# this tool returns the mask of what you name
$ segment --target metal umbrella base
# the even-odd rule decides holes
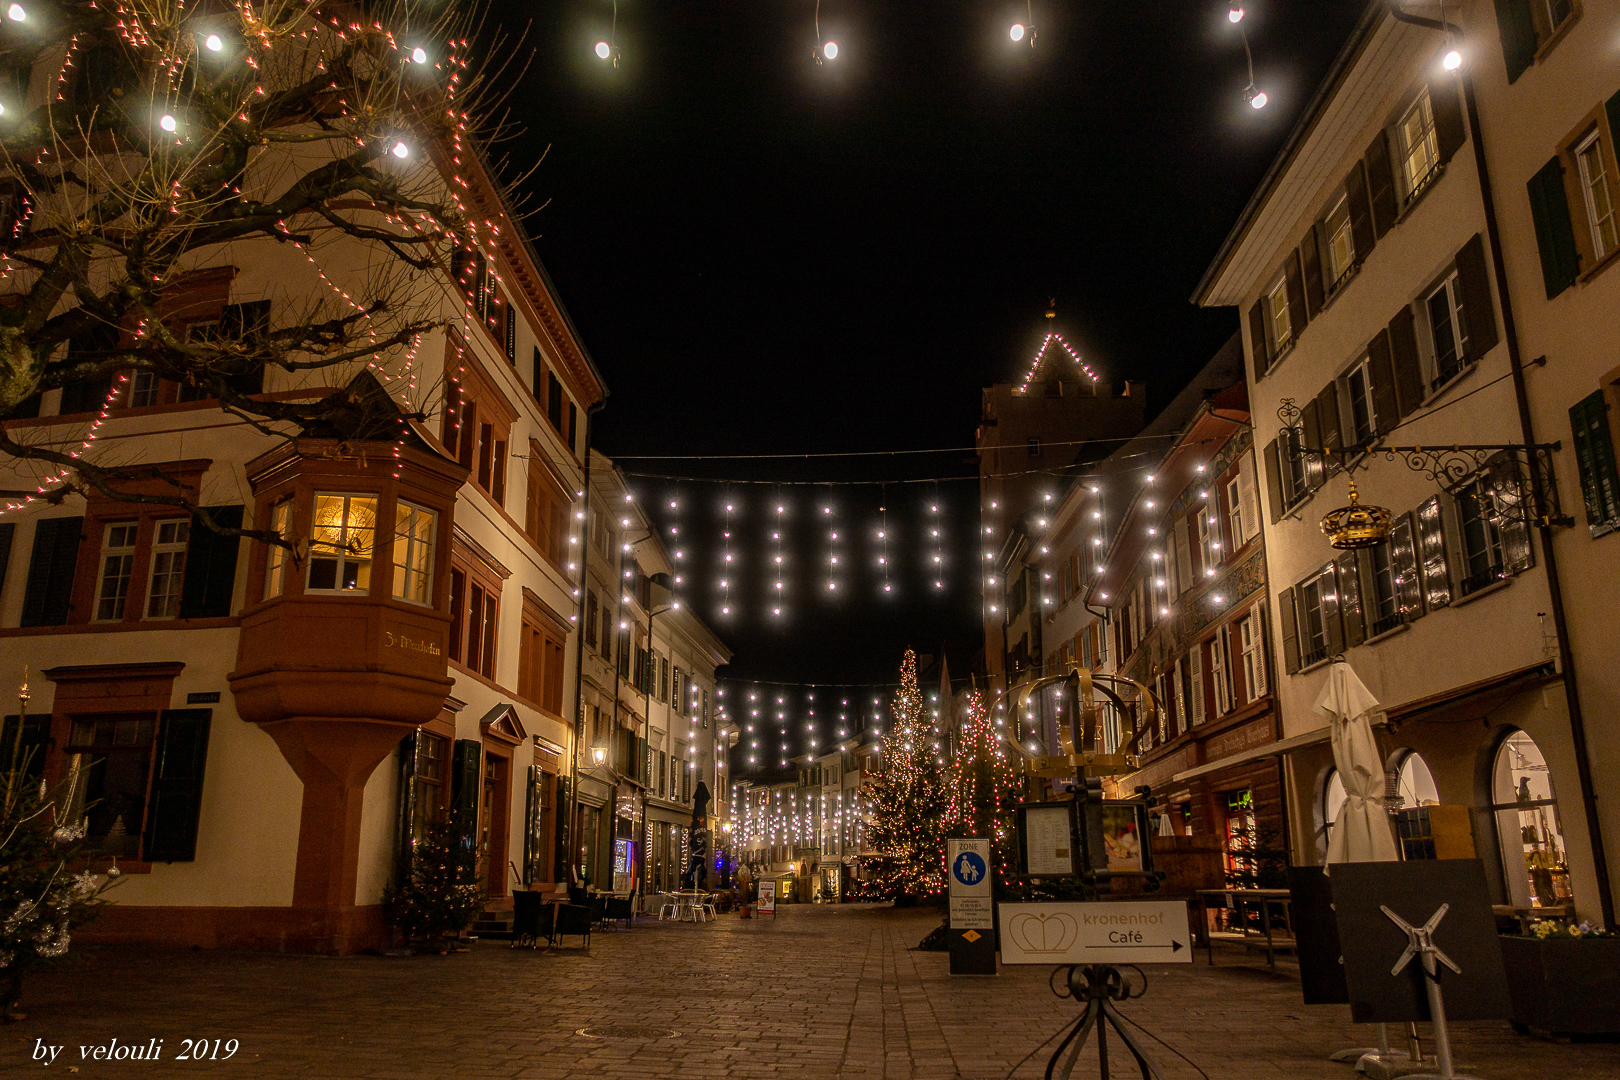
[[[1051,1056],[1045,1074],[1046,1080],[1069,1080],[1080,1053],[1091,1034],[1095,1031],[1101,1080],[1109,1080],[1110,1072],[1106,1029],[1111,1026],[1133,1057],[1143,1080],[1163,1080],[1162,1075],[1124,1025],[1113,1002],[1130,997],[1129,987],[1121,970],[1113,965],[1076,965],[1068,968],[1069,996],[1085,1003],[1085,1011]]]

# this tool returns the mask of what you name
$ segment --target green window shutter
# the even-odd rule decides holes
[[[1356,551],[1346,551],[1337,558],[1339,604],[1343,627],[1345,647],[1353,647],[1365,641],[1366,631],[1363,616],[1359,567]]]
[[[1363,158],[1366,175],[1366,186],[1375,239],[1381,239],[1393,225],[1398,215],[1398,205],[1387,133],[1381,130],[1375,136]],[[1367,253],[1361,250],[1361,234],[1355,234],[1358,261],[1365,259]]]
[[[83,519],[79,517],[43,519],[37,522],[20,626],[62,625],[66,623],[70,607]]]
[[[1563,177],[1564,170],[1559,157],[1554,156],[1527,183],[1547,298],[1551,299],[1575,282],[1579,273],[1579,260]]]
[[[1298,250],[1289,254],[1285,262],[1284,273],[1293,340],[1297,342],[1309,320],[1305,298],[1303,279]]]
[[[1344,181],[1347,207],[1350,216],[1351,232],[1354,249],[1354,259],[1357,264],[1363,261],[1373,248],[1380,233],[1375,232],[1371,195],[1368,187],[1367,172],[1363,163],[1358,161],[1351,168]]]
[[[1422,590],[1419,578],[1417,548],[1414,538],[1412,514],[1406,513],[1399,516],[1391,531],[1390,543],[1391,557],[1396,577],[1398,601],[1400,610],[1408,619],[1414,619],[1424,614]]]
[[[1326,637],[1326,651],[1328,658],[1340,655],[1345,647],[1345,634],[1341,616],[1342,606],[1341,594],[1337,584],[1336,565],[1331,561],[1318,572],[1318,591],[1321,615]]]
[[[1267,493],[1271,520],[1274,524],[1281,519],[1284,511],[1282,493],[1278,439],[1274,439],[1265,447],[1264,456]],[[1178,554],[1188,554],[1189,548],[1185,536],[1178,538]],[[1189,587],[1190,571],[1183,573],[1183,589]]]
[[[1506,69],[1508,83],[1512,83],[1533,64],[1538,45],[1537,36],[1530,6],[1531,0],[1495,0],[1495,9]]]
[[[1265,373],[1269,366],[1269,359],[1265,323],[1263,301],[1257,301],[1251,308],[1249,313],[1250,343],[1254,372],[1257,379]]]
[[[1607,419],[1607,403],[1600,389],[1579,402],[1569,410],[1573,444],[1584,498],[1589,531],[1593,537],[1620,526],[1620,476],[1617,471],[1612,435]]]
[[[1313,318],[1321,311],[1324,301],[1324,285],[1322,275],[1321,253],[1317,226],[1313,225],[1308,231],[1299,248],[1300,259],[1303,270],[1305,295],[1308,315]]]
[[[0,522],[0,589],[3,589],[7,574],[14,535],[16,526],[14,522]]]
[[[524,884],[532,884],[540,881],[543,870],[544,833],[543,796],[541,786],[544,782],[544,773],[536,766],[530,765],[527,770],[524,846]]]
[[[403,738],[397,748],[398,764],[398,789],[396,805],[395,855],[397,873],[401,879],[409,872],[414,846],[414,826],[416,814],[416,801],[415,778],[417,753],[422,734],[419,728]]]
[[[1393,363],[1390,334],[1385,328],[1368,345],[1368,366],[1378,435],[1383,436],[1393,429],[1399,422],[1403,415],[1400,409]]]
[[[1452,589],[1444,515],[1440,496],[1433,496],[1418,507],[1414,513],[1417,537],[1417,555],[1421,566],[1425,605],[1432,611],[1449,605],[1452,597]]]
[[[1317,396],[1315,401],[1321,448],[1328,451],[1338,451],[1342,445],[1342,433],[1336,382],[1329,382]]]
[[[212,709],[174,709],[161,712],[152,785],[152,797],[145,842],[145,858],[152,862],[176,862],[193,861],[195,854],[208,741]]]
[[[1410,305],[1402,307],[1388,325],[1389,359],[1400,418],[1404,419],[1418,408],[1424,396],[1424,382],[1418,350],[1413,310]],[[1380,412],[1380,429],[1384,427]],[[1383,407],[1375,402],[1375,409]]]
[[[1283,648],[1286,673],[1292,674],[1298,671],[1300,666],[1299,644],[1296,612],[1293,588],[1286,588],[1278,594],[1278,608],[1282,629]]]
[[[1466,130],[1460,96],[1459,80],[1449,73],[1436,76],[1428,85],[1440,163],[1447,163],[1466,140]]]
[[[194,519],[190,529],[179,614],[182,619],[229,616],[231,609],[241,537],[233,535],[220,535]],[[235,505],[206,508],[217,523],[224,527],[241,528],[245,508]]]
[[[457,740],[454,745],[452,759],[452,775],[451,810],[456,816],[462,842],[469,850],[475,849],[478,827],[478,812],[480,792],[481,743],[476,740]]]
[[[1468,359],[1473,360],[1481,357],[1497,344],[1499,339],[1489,277],[1487,272],[1482,237],[1476,233],[1458,252],[1456,263],[1462,295],[1462,315],[1466,326]]]

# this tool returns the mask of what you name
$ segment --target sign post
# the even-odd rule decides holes
[[[991,845],[989,838],[947,839],[949,898],[949,927],[947,932],[951,975],[997,975],[994,908],[990,867]]]
[[[1192,963],[1187,905],[1182,901],[1110,902],[1002,903],[999,907],[1002,930],[1001,960],[1007,964],[1097,964]]]
[[[770,913],[774,919],[776,912],[776,879],[763,879],[758,882],[757,905],[757,912],[761,916],[766,913]]]

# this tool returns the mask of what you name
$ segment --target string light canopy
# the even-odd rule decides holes
[[[595,56],[604,61],[610,61],[614,69],[618,69],[621,55],[616,43],[617,0],[613,0],[612,11],[612,21],[610,27],[610,34],[607,39],[598,41],[594,47]]]
[[[814,19],[816,44],[812,54],[816,64],[820,65],[825,61],[837,60],[840,50],[838,43],[834,40],[824,40],[819,27],[819,20],[820,0],[817,0]]]
[[[1031,48],[1035,47],[1037,36],[1037,30],[1034,22],[1032,8],[1032,0],[1026,0],[1026,20],[1022,23],[1014,22],[1009,29],[1009,36],[1011,41],[1017,43],[1026,43]]]
[[[1248,73],[1248,82],[1244,92],[1244,99],[1256,111],[1263,109],[1268,102],[1268,95],[1256,87],[1252,52],[1243,23],[1246,12],[1241,6],[1233,5],[1228,12],[1229,22],[1237,27],[1245,51]]]

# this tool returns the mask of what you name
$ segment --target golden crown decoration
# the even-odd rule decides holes
[[[1349,504],[1332,510],[1321,519],[1320,527],[1334,549],[1349,550],[1374,547],[1387,541],[1390,535],[1392,515],[1390,509],[1370,505],[1364,506],[1359,503],[1359,497],[1353,479],[1349,485]]]

